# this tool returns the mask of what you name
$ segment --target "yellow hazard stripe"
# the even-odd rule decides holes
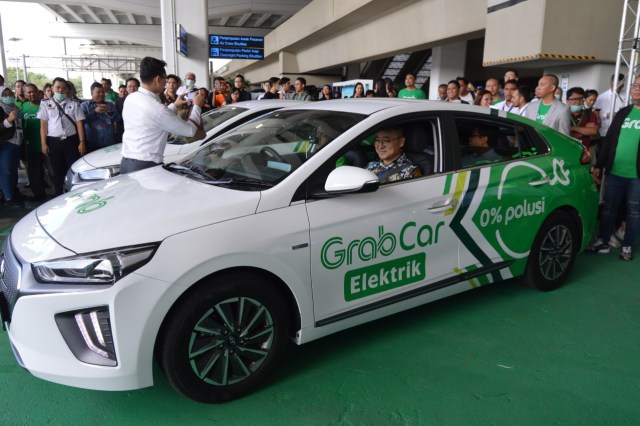
[[[542,59],[576,60],[587,61],[595,61],[598,59],[594,56],[586,55],[570,55],[556,54],[538,53],[540,54],[533,55],[519,56],[507,58],[491,61],[484,61],[483,64],[485,66],[508,63],[519,62]]]
[[[453,207],[449,209],[444,212],[444,216],[452,215],[455,211],[456,206],[458,206],[462,193],[463,193],[465,184],[468,178],[469,172],[462,172],[457,175],[454,193],[452,201],[453,201]]]

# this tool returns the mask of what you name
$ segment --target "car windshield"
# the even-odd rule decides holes
[[[272,187],[292,173],[316,153],[344,132],[363,119],[365,115],[340,112],[305,110],[281,110],[266,115],[223,135],[192,154],[179,164],[170,164],[165,167],[169,170],[185,175],[190,178],[214,185],[221,185],[246,190],[259,190]]]
[[[218,109],[210,111],[202,115],[202,123],[204,132],[199,131],[192,137],[187,137],[171,134],[168,135],[167,143],[174,144],[186,144],[206,139],[206,134],[212,129],[232,118],[248,110],[247,108],[234,106],[224,106]]]

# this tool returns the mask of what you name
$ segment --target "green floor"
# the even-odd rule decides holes
[[[222,405],[202,405],[176,394],[158,372],[155,387],[131,392],[101,392],[70,388],[38,380],[18,367],[9,348],[6,333],[0,330],[0,425],[204,425],[487,425],[634,425],[640,423],[640,259],[622,263],[614,252],[608,255],[579,255],[570,282],[560,289],[546,294],[529,290],[514,280],[483,288],[381,320],[299,347],[291,345],[278,371],[267,387],[243,399]]]

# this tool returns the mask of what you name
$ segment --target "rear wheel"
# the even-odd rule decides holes
[[[523,281],[530,287],[542,291],[548,291],[558,288],[567,278],[573,266],[579,246],[579,241],[577,233],[577,228],[570,215],[562,211],[557,211],[547,218],[540,229],[535,239],[528,261]]]
[[[226,276],[199,287],[183,298],[173,310],[165,328],[161,343],[160,359],[164,372],[173,387],[187,397],[200,402],[213,403],[228,401],[253,391],[264,381],[286,346],[288,326],[288,317],[286,306],[273,287],[259,277],[249,274],[236,274]]]

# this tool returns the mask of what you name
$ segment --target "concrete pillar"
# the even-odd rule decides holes
[[[351,63],[353,64],[348,64],[346,67],[346,80],[352,80],[359,79],[360,77],[360,64],[358,63]]]
[[[2,30],[2,26],[1,19],[0,17],[0,72],[2,76],[6,79],[6,84],[8,84],[8,80],[6,72],[7,71],[6,66],[5,54],[4,41]]]
[[[167,72],[175,74],[183,78],[185,73],[193,71],[196,75],[196,87],[210,87],[208,75],[209,71],[208,8],[208,0],[161,0],[162,42],[163,59],[167,64]],[[188,52],[186,57],[178,53],[176,41],[178,36],[176,28],[179,23],[188,32]]]
[[[459,76],[464,76],[465,64],[467,45],[466,41],[455,43],[432,48],[432,67],[429,87],[430,99],[437,99],[438,93],[438,86],[449,81],[454,79]]]

